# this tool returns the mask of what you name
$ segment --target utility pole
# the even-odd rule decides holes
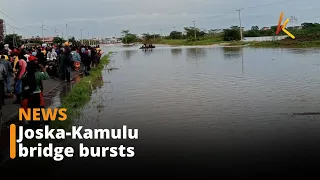
[[[197,39],[196,36],[196,26],[195,22],[197,21],[193,21],[194,25],[194,35],[195,39]]]
[[[67,42],[69,42],[68,33],[68,24],[66,24],[66,38]]]
[[[7,29],[6,28],[6,24],[4,20],[3,21],[3,35],[4,33],[3,40],[4,43],[4,39],[7,34],[6,33]]]
[[[41,25],[42,33],[42,42],[44,42],[44,35],[43,37],[44,25],[42,20],[42,27]]]
[[[173,30],[176,31],[176,27],[173,27]]]
[[[80,33],[81,37],[81,43],[83,46],[84,41],[83,40],[83,29],[85,29],[85,27],[81,28],[80,31],[81,35]]]
[[[80,29],[81,35],[81,43],[83,46],[83,40],[82,33],[82,29]]]
[[[88,39],[89,41],[88,42],[89,47],[91,42],[90,37],[90,33],[88,31]]]
[[[235,10],[238,11],[239,15],[240,31],[240,36],[242,42],[243,39],[242,31],[241,18],[241,11],[244,9],[243,8]]]
[[[16,42],[15,31],[13,31],[13,46],[16,47],[16,44],[15,46]]]

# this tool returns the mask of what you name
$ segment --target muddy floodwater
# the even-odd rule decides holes
[[[320,111],[320,49],[263,49],[241,48],[195,48],[167,47],[163,46],[150,51],[137,50],[137,47],[125,48],[105,48],[105,52],[109,50],[116,52],[112,55],[109,67],[120,68],[110,72],[105,72],[103,77],[104,85],[93,94],[92,101],[84,112],[85,120],[81,123],[90,128],[105,127],[118,127],[125,124],[140,129],[140,141],[151,145],[159,146],[163,145],[176,147],[193,144],[190,148],[203,148],[224,149],[230,146],[230,150],[237,147],[247,148],[252,146],[272,148],[272,144],[284,146],[294,140],[297,146],[301,143],[320,143],[320,117],[317,116]],[[201,146],[202,142],[207,142],[205,146]]]
[[[243,172],[245,166],[261,168],[263,172],[271,168],[277,171],[281,171],[285,168],[303,168],[317,162],[319,158],[320,130],[320,49],[268,49],[208,47],[199,48],[185,47],[171,47],[161,46],[151,51],[138,50],[138,47],[123,48],[119,47],[107,47],[103,49],[107,52],[112,49],[113,53],[109,67],[120,68],[110,72],[105,72],[103,77],[104,85],[93,94],[92,101],[84,111],[83,119],[78,122],[88,128],[115,128],[124,125],[139,129],[139,140],[126,142],[131,145],[136,146],[136,157],[142,157],[164,159],[174,160],[179,158],[192,164],[202,165],[219,162],[219,168],[233,168]],[[109,145],[110,141],[103,140],[87,142],[92,145]],[[244,171],[251,171],[247,167]]]
[[[290,170],[313,167],[319,167],[318,162],[320,155],[320,58],[319,49],[269,49],[208,47],[178,47],[158,46],[152,51],[139,50],[137,46],[125,48],[120,46],[103,47],[105,52],[114,51],[108,68],[119,68],[111,71],[105,70],[103,74],[103,85],[95,90],[90,101],[83,111],[83,117],[75,123],[88,128],[120,128],[124,125],[139,129],[139,140],[123,140],[118,143],[135,147],[136,158],[140,158],[146,167],[155,167],[164,162],[166,167],[181,162],[185,165],[204,168],[219,168],[226,170],[238,171],[242,173],[249,172],[256,168],[263,172]],[[87,146],[109,146],[114,143],[109,140],[86,141]],[[98,164],[109,163],[107,159],[98,161],[87,162],[86,166],[94,167]],[[119,166],[125,165],[124,160]],[[68,166],[68,160],[64,163]],[[79,168],[74,171],[79,172]]]

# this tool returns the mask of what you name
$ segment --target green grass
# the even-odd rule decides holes
[[[276,47],[283,48],[307,48],[320,47],[320,41],[319,39],[311,40],[310,39],[306,40],[297,40],[289,39],[285,39],[283,40],[269,41],[265,41],[257,42],[259,41],[251,42],[244,42],[236,41],[228,43],[227,43],[224,45],[231,46],[238,46],[247,45],[251,47],[260,48],[278,48]]]
[[[255,48],[263,47],[267,47],[274,48],[278,47],[285,48],[305,48],[320,47],[320,41],[319,39],[311,40],[295,40],[289,39],[273,41],[251,42],[244,42],[236,41],[232,42],[228,41],[223,41],[223,39],[219,37],[213,37],[215,38],[210,38],[197,40],[179,39],[166,39],[160,40],[155,44],[164,44],[178,46],[196,46],[207,45],[222,44],[228,46],[237,46],[248,45],[251,47],[257,47]]]
[[[285,41],[282,40],[278,41],[273,41],[255,42],[250,44],[251,47],[268,47],[273,48],[277,47],[288,48],[305,48],[320,47],[320,40],[304,41],[305,42],[295,41]]]
[[[68,116],[67,120],[63,121],[52,121],[51,126],[55,129],[59,128],[67,130],[71,127],[72,123],[75,118],[79,118],[80,115],[83,107],[90,101],[93,88],[91,88],[101,84],[100,82],[101,80],[102,72],[105,66],[109,63],[109,59],[111,52],[110,53],[102,57],[98,66],[91,69],[90,74],[90,75],[83,77],[72,89],[66,96],[62,99],[60,108],[67,108],[67,116]]]
[[[220,37],[205,37],[207,38],[202,38],[198,40],[186,39],[163,39],[156,42],[156,44],[163,44],[172,45],[181,46],[185,45],[189,46],[204,45],[211,45],[221,43],[223,42],[223,39]]]
[[[288,37],[284,39],[275,41],[253,42],[249,44],[252,47],[270,47],[275,48],[273,47],[290,48],[307,48],[320,47],[320,33],[315,33],[311,34],[297,34],[294,40]]]

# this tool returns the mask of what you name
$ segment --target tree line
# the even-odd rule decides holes
[[[169,36],[161,36],[158,34],[152,34],[146,33],[142,34],[142,37],[139,37],[135,34],[130,33],[129,30],[123,30],[122,33],[122,39],[121,37],[123,43],[127,44],[135,42],[141,42],[145,43],[154,42],[160,38],[169,39],[176,39],[196,41],[212,37],[218,37],[226,41],[236,41],[241,39],[239,26],[231,26],[230,28],[224,29],[211,29],[207,31],[198,28],[192,27],[184,27],[184,31],[177,31],[175,30],[170,32]],[[318,33],[320,32],[320,23],[310,23],[306,22],[301,24],[301,26],[287,27],[290,32],[296,36],[303,36]],[[278,26],[274,26],[266,27],[259,28],[258,26],[253,26],[248,30],[243,30],[243,37],[254,37],[271,36],[275,36],[275,33]],[[281,30],[280,35],[285,35]]]
[[[316,33],[316,34],[320,32],[320,24],[318,23],[312,23],[304,22],[306,23],[302,23],[301,26],[299,26],[287,27],[286,29],[296,36],[300,36],[312,34]],[[275,32],[277,28],[277,26],[271,26],[270,28],[266,29],[263,28],[261,29],[260,30],[258,26],[252,26],[250,30],[244,32],[244,36],[247,37],[254,37],[267,36],[271,36],[275,35]],[[283,31],[282,34],[284,35]]]
[[[42,37],[37,36],[32,38],[28,40],[23,40],[21,35],[15,34],[7,34],[4,39],[4,43],[0,43],[0,49],[3,49],[4,45],[5,44],[9,44],[9,46],[12,50],[15,47],[19,47],[24,44],[30,44],[28,43],[36,44],[40,45],[44,43],[41,38]],[[78,46],[83,44],[85,45],[94,44],[98,44],[98,42],[94,40],[87,40],[89,39],[79,40],[75,39],[75,37],[70,37],[68,40],[68,42],[72,43],[74,45]],[[52,43],[55,44],[62,44],[67,41],[67,40],[62,37],[54,37]]]
[[[207,31],[199,28],[191,27],[184,27],[184,31],[171,31],[168,36],[162,36],[159,34],[142,33],[142,37],[138,37],[138,35],[132,33],[128,30],[124,30],[120,33],[122,34],[121,40],[123,44],[128,44],[136,42],[140,42],[148,44],[155,43],[161,38],[166,39],[177,39],[194,41],[201,40],[211,38],[220,38],[226,41],[236,41],[241,39],[240,34],[240,30],[239,26],[231,26],[230,28],[224,29],[211,29]],[[301,26],[291,27],[287,27],[288,30],[297,37],[303,37],[309,35],[315,34],[319,34],[320,30],[320,23],[312,23],[306,22],[301,24]],[[243,30],[243,37],[253,37],[270,36],[274,36],[277,26],[266,27],[260,28],[257,26],[253,26],[248,30]],[[22,36],[15,34],[7,34],[4,39],[4,43],[0,44],[0,48],[5,44],[9,44],[10,47],[19,46],[23,44],[31,43],[42,44],[41,38],[38,36],[32,39],[27,42],[22,40]],[[98,42],[91,42],[94,40],[77,40],[72,36],[68,41],[75,45],[86,44],[95,44]],[[67,41],[61,37],[54,37],[53,42],[55,44],[61,44]],[[282,31],[279,35],[285,35]]]

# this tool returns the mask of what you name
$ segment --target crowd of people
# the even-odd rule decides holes
[[[18,48],[10,48],[6,45],[0,52],[0,106],[5,105],[5,98],[16,98],[14,102],[15,104],[19,104],[24,108],[40,108],[44,107],[43,94],[43,80],[46,80],[52,77],[56,79],[59,78],[68,82],[71,82],[71,70],[80,71],[86,75],[88,75],[92,67],[98,65],[101,57],[103,53],[99,47],[99,46],[94,47],[88,46],[72,46],[68,42],[55,46],[46,46],[26,47],[23,45]]]

